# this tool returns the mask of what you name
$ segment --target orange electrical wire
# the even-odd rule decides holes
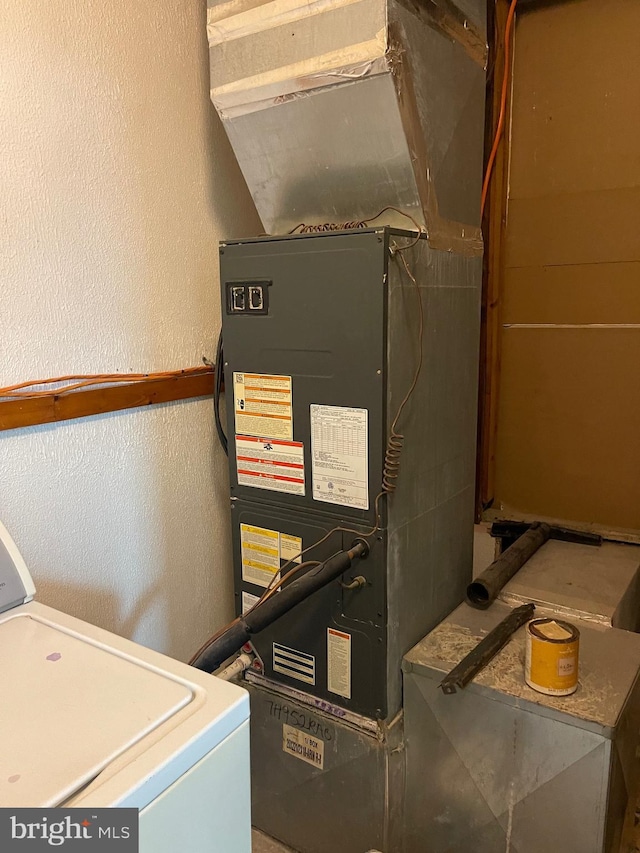
[[[510,74],[510,54],[511,32],[517,4],[517,0],[512,0],[508,13],[505,26],[504,43],[504,71],[502,85],[499,116],[492,147],[487,164],[482,190],[481,203],[481,217],[484,212],[490,181],[499,145],[504,132],[507,99]]]
[[[145,373],[137,373],[121,374],[117,373],[93,374],[72,374],[40,380],[28,381],[0,388],[0,397],[34,397],[47,396],[52,394],[59,395],[94,385],[105,385],[117,383],[132,383],[190,376],[204,375],[211,372],[211,367],[203,365],[179,370]],[[49,386],[61,383],[71,383],[59,388],[47,388],[43,390],[30,390],[36,386],[45,385]]]

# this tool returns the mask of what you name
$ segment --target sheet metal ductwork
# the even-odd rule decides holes
[[[299,223],[341,223],[368,220],[390,205],[411,216],[428,234],[432,247],[473,254],[482,253],[479,201],[482,169],[486,51],[485,0],[304,0],[233,0],[209,5],[207,29],[210,49],[211,97],[226,130],[266,230],[275,234],[287,233]],[[387,209],[375,223],[413,227],[403,214]]]

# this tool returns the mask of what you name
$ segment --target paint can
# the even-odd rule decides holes
[[[578,688],[579,631],[575,626],[563,620],[548,618],[530,620],[526,628],[526,646],[525,681],[529,686],[537,691],[548,695],[563,696],[571,694]]]

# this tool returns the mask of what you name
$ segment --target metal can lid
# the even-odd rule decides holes
[[[548,642],[562,644],[570,643],[579,639],[579,630],[573,625],[563,620],[548,618],[534,619],[528,623],[528,629],[531,635]]]

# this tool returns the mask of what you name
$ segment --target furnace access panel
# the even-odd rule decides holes
[[[237,614],[252,606],[270,583],[301,560],[298,554],[329,534],[328,539],[301,559],[323,560],[352,543],[358,533],[368,535],[370,556],[253,638],[266,677],[371,718],[385,718],[399,709],[401,655],[460,601],[471,570],[475,417],[475,375],[468,363],[477,353],[477,292],[467,287],[462,300],[444,299],[447,327],[423,336],[424,367],[407,410],[401,477],[396,495],[379,500],[380,520],[376,531],[376,497],[381,490],[389,424],[414,375],[419,351],[419,311],[415,288],[389,249],[407,246],[405,258],[419,276],[439,254],[445,272],[448,253],[433,253],[422,239],[416,248],[410,234],[384,229],[249,240],[220,245],[225,372],[236,605]],[[471,344],[460,344],[460,356],[440,360],[447,379],[472,397],[469,422],[438,433],[438,454],[420,447],[440,406],[447,421],[460,415],[438,396],[449,393],[441,378],[429,384],[428,369],[437,360],[438,334],[453,333],[452,323],[470,323]],[[429,471],[457,458],[456,476],[436,494],[426,486]],[[439,520],[437,529],[411,537],[395,535],[389,552],[389,535],[395,527],[411,530],[410,518],[423,510],[427,529]],[[438,318],[437,288],[424,300]]]

